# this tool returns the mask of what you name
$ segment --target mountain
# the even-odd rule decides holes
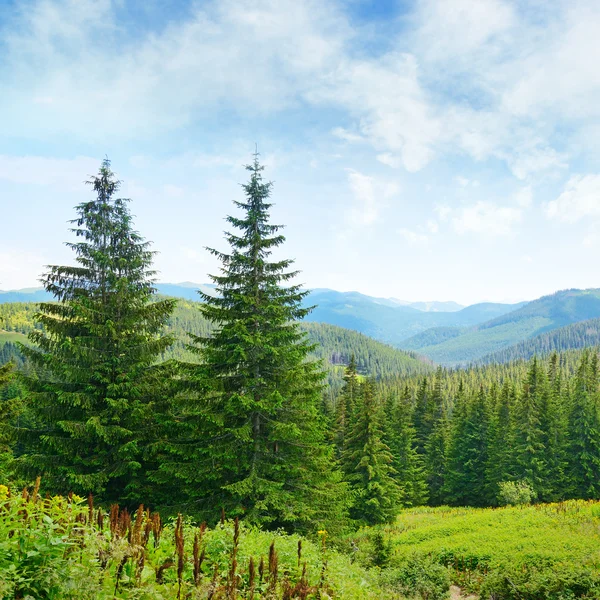
[[[535,356],[545,356],[555,351],[561,352],[589,347],[600,347],[600,317],[575,323],[541,334],[483,357],[478,362],[484,364],[509,362],[515,360],[527,360]]]
[[[178,284],[166,283],[157,283],[156,286],[158,292],[164,295],[192,300],[199,300],[198,289],[207,294],[214,293],[215,286],[211,284],[198,284],[190,282],[183,282]],[[7,291],[0,291],[0,304],[18,302],[41,302],[50,301],[54,298],[42,288],[26,288],[26,289]]]
[[[301,324],[312,343],[317,344],[312,357],[323,360],[331,390],[337,389],[342,386],[344,369],[353,354],[356,357],[359,373],[378,378],[423,374],[432,370],[432,362],[414,353],[397,349],[372,339],[360,333],[324,323],[310,323]],[[12,356],[18,356],[18,350],[15,342],[27,342],[26,334],[35,327],[33,317],[37,310],[36,303],[5,303],[0,305],[0,365]],[[200,303],[182,299],[178,303],[167,328],[176,335],[177,341],[164,357],[192,361],[197,360],[196,356],[186,349],[187,333],[203,336],[209,334],[212,328],[211,323],[204,319],[198,308]]]
[[[317,305],[316,309],[308,316],[307,321],[328,323],[357,331],[375,339],[394,345],[416,334],[433,327],[469,327],[519,308],[522,304],[503,304],[485,303],[477,304],[464,308],[454,302],[418,302],[405,304],[393,298],[378,298],[354,292],[340,292],[329,289],[322,288],[312,290],[305,300],[305,306]],[[159,293],[192,301],[199,300],[197,289],[209,294],[214,293],[214,285],[185,282],[176,284],[170,283],[160,283],[155,285]],[[7,292],[0,292],[0,304],[8,302],[33,302],[48,301],[52,299],[42,288]]]
[[[452,301],[446,301],[442,302],[438,301],[431,301],[427,302],[414,302],[406,303],[407,306],[426,312],[457,312],[465,308],[464,306]]]
[[[482,303],[473,305],[454,312],[426,312],[407,305],[391,304],[389,300],[385,301],[355,292],[340,292],[324,289],[318,289],[312,291],[305,301],[306,305],[317,305],[307,318],[308,321],[324,322],[355,330],[387,343],[404,347],[403,341],[412,336],[433,327],[469,327],[510,312],[523,306],[526,303],[510,304]]]
[[[436,362],[450,366],[464,364],[481,359],[485,356],[499,351],[544,333],[578,322],[600,317],[600,289],[578,290],[574,289],[561,291],[528,303],[513,311],[461,330],[442,328],[431,329],[407,340],[400,345],[403,349],[415,350]],[[468,307],[465,312],[474,307]]]
[[[26,289],[10,291],[0,291],[0,304],[19,302],[44,302],[52,299],[52,295],[47,292],[42,288],[30,288]]]

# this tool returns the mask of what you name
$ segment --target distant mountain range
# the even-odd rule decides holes
[[[577,329],[550,336],[550,332],[592,319],[600,319],[600,290],[566,290],[526,303],[507,304],[497,303],[481,303],[464,307],[452,302],[436,302],[410,303],[392,298],[378,298],[355,292],[340,292],[329,289],[314,289],[305,299],[305,306],[316,306],[305,320],[309,322],[324,323],[356,331],[375,339],[424,356],[437,363],[449,366],[456,366],[476,362],[502,361],[521,356],[525,358],[546,348],[565,349],[571,347],[576,348],[596,340],[597,323],[593,323],[581,330]],[[198,289],[208,294],[215,293],[213,284],[178,283],[161,283],[156,286],[160,294],[198,301]],[[51,300],[50,296],[41,289],[28,289],[9,292],[0,292],[0,304],[8,302],[37,302]]]
[[[406,302],[392,298],[377,298],[354,292],[340,292],[329,289],[316,289],[311,291],[305,300],[305,306],[317,305],[306,320],[310,322],[323,322],[358,331],[373,338],[396,346],[404,340],[431,327],[443,326],[468,327],[502,315],[517,308],[523,304],[505,304],[483,303],[465,307],[453,302]],[[197,289],[209,294],[214,291],[214,285],[185,282],[176,284],[160,283],[156,285],[158,292],[165,295],[192,300],[199,300]],[[51,296],[42,289],[38,288],[5,292],[0,292],[0,303],[13,302],[38,302],[52,300]]]
[[[530,302],[512,311],[484,322],[465,328],[445,327],[430,329],[401,342],[398,346],[404,349],[416,351],[441,364],[453,366],[478,361],[490,355],[491,359],[486,358],[486,362],[503,357],[508,360],[512,357],[527,357],[546,348],[553,349],[552,335],[547,339],[539,336],[572,324],[600,317],[600,289],[578,290],[574,289],[561,291]],[[578,339],[585,340],[585,335],[577,335]],[[554,343],[556,346],[560,337],[558,333]],[[582,347],[583,340],[580,345],[574,345],[570,347]],[[566,344],[559,349],[565,349],[570,346]],[[517,344],[521,347],[508,350]],[[537,346],[531,339],[539,340]],[[590,341],[595,338],[590,334]]]
[[[323,322],[358,331],[381,341],[402,347],[404,340],[433,327],[470,327],[508,313],[522,307],[526,303],[512,304],[481,303],[450,312],[427,312],[409,305],[401,304],[397,301],[370,297],[356,292],[341,292],[325,289],[317,289],[312,291],[305,301],[307,305],[316,305],[315,309],[305,318],[309,321]]]

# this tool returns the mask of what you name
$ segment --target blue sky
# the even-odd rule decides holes
[[[305,284],[410,300],[500,301],[530,299],[568,287],[600,287],[600,68],[600,2],[588,1],[430,0],[415,2],[340,0],[228,0],[168,3],[157,0],[0,0],[0,199],[3,226],[0,237],[0,290],[34,286],[45,265],[73,261],[64,244],[74,205],[90,196],[83,183],[107,154],[123,183],[122,194],[131,198],[138,230],[154,244],[161,281],[204,281],[218,268],[203,247],[223,248],[224,216],[231,212],[256,142],[266,166],[266,176],[275,182],[273,220],[287,225],[285,255],[295,258]]]

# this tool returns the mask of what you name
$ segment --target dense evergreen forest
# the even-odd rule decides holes
[[[221,264],[220,273],[212,277],[217,293],[201,293],[197,303],[156,294],[150,244],[134,229],[128,201],[118,197],[119,184],[107,159],[90,182],[94,196],[78,205],[73,223],[75,266],[50,266],[42,279],[55,302],[1,304],[0,308],[0,476],[13,486],[37,480],[31,505],[28,491],[17,501],[0,489],[13,517],[38,510],[37,492],[90,496],[86,536],[105,536],[102,508],[95,514],[93,502],[111,508],[111,536],[129,534],[123,566],[136,553],[134,540],[146,526],[145,548],[157,521],[143,507],[159,509],[166,518],[185,512],[191,520],[216,528],[206,535],[223,538],[226,518],[235,519],[226,575],[213,572],[226,597],[233,597],[241,521],[250,539],[260,529],[320,538],[323,556],[329,534],[340,544],[359,527],[393,523],[403,508],[443,505],[481,507],[600,499],[600,360],[596,350],[598,322],[594,320],[553,331],[464,370],[438,367],[414,353],[400,351],[353,331],[320,323],[301,323],[312,309],[304,304],[307,292],[292,283],[297,274],[290,259],[271,260],[272,252],[286,241],[280,226],[271,224],[269,216],[271,188],[256,155],[234,216],[227,217],[226,250],[209,249]],[[269,555],[270,584],[286,597],[324,597],[326,558],[320,579],[311,587],[305,574],[299,575],[294,587],[315,595],[288,595],[276,580],[277,568],[273,545]],[[173,523],[179,596],[184,581],[184,527],[181,515]],[[381,534],[368,541],[370,566],[389,564],[389,550]],[[200,577],[198,533],[193,550],[195,585]],[[423,577],[445,581],[436,563]],[[507,314],[493,327],[522,321]],[[343,567],[365,581],[369,578],[349,563]],[[38,508],[51,520],[50,500]],[[596,296],[592,293],[583,304],[595,307]],[[372,580],[373,597],[384,592]],[[117,591],[123,568],[115,567]],[[452,340],[448,330],[440,330],[440,339]],[[254,589],[251,563],[247,586]],[[133,526],[129,513],[138,508]],[[362,597],[355,589],[347,597]]]

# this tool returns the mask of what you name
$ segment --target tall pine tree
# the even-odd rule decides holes
[[[292,260],[271,261],[271,255],[285,240],[278,225],[269,223],[271,183],[263,181],[262,168],[256,154],[253,164],[248,166],[250,181],[243,186],[246,200],[234,203],[242,213],[241,217],[228,216],[227,221],[238,233],[225,233],[231,252],[210,251],[221,263],[221,275],[211,277],[216,285],[216,296],[203,294],[202,314],[217,326],[212,336],[194,338],[204,362],[201,368],[212,387],[207,399],[215,425],[206,456],[210,462],[196,468],[211,468],[218,478],[212,490],[198,490],[199,495],[212,493],[228,514],[243,514],[249,521],[295,529],[308,529],[344,520],[346,495],[333,455],[333,448],[326,445],[323,419],[320,409],[323,375],[319,363],[307,359],[311,348],[298,323],[311,309],[301,305],[307,293],[289,282],[298,274],[290,268]]]
[[[47,486],[62,493],[72,490],[81,493],[94,492],[107,501],[147,502],[146,473],[149,458],[145,450],[155,435],[154,413],[165,398],[166,367],[156,362],[173,341],[163,330],[174,307],[174,300],[155,301],[151,264],[153,255],[148,243],[134,230],[127,200],[116,197],[120,185],[106,159],[89,183],[93,187],[94,198],[77,206],[73,229],[78,241],[66,245],[75,252],[76,266],[52,266],[42,279],[44,287],[57,302],[41,304],[36,319],[43,327],[32,332],[29,337],[33,345],[20,348],[36,368],[37,376],[23,378],[28,392],[28,408],[33,418],[33,425],[19,432],[28,452],[21,461],[29,475],[42,474]]]

